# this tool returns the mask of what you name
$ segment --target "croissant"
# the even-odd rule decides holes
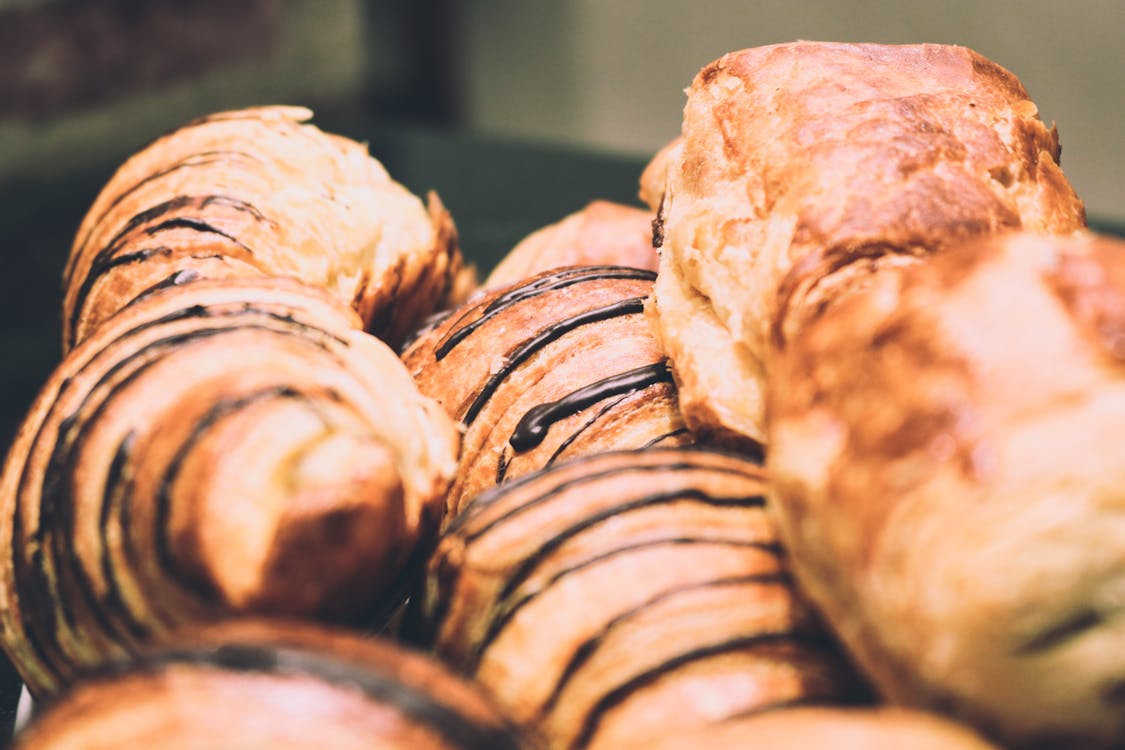
[[[654,216],[651,212],[610,201],[597,200],[560,221],[536,231],[517,244],[499,263],[486,280],[485,286],[492,287],[519,282],[541,272],[565,266],[586,265],[618,265],[656,270],[658,259],[652,244],[652,224]]]
[[[689,89],[681,142],[661,152],[667,178],[656,234],[663,241],[654,308],[658,334],[673,366],[686,422],[695,431],[731,432],[761,441],[764,436],[764,389],[775,350],[849,294],[868,285],[881,271],[907,266],[966,239],[1020,228],[1041,233],[1068,233],[1085,225],[1084,208],[1058,167],[1058,134],[1037,119],[1035,106],[1013,74],[966,48],[938,45],[886,45],[798,42],[733,52],[702,68]]]
[[[251,623],[177,635],[177,644],[152,651],[82,682],[37,716],[15,740],[17,750],[164,748],[168,750],[218,748],[300,750],[316,748],[406,750],[518,750],[522,745],[517,735],[478,692],[425,657],[379,641],[310,627],[273,623]]]
[[[462,301],[471,283],[471,272],[463,267],[452,220],[433,193],[428,208],[389,176],[363,145],[305,124],[312,112],[300,107],[265,107],[208,115],[156,140],[124,163],[101,192],[80,225],[64,274],[63,332],[65,349],[76,345],[109,316],[152,289],[198,279],[290,276],[326,290],[358,312],[368,330],[394,343],[431,312]]]
[[[736,718],[637,744],[635,750],[748,750],[873,750],[999,750],[995,746],[961,726],[938,716],[916,711],[892,708],[863,709],[859,708],[797,707],[790,709]],[[633,746],[625,746],[625,750],[633,750]]]
[[[457,513],[467,500],[482,490],[563,459],[616,448],[678,444],[692,441],[680,417],[672,377],[643,314],[645,299],[652,291],[654,273],[642,269],[602,266],[572,267],[545,272],[523,282],[479,294],[420,334],[402,355],[421,391],[441,404],[453,419],[466,425],[459,467],[447,502],[450,513]]]
[[[72,350],[46,384],[15,439],[0,479],[0,618],[4,648],[36,697],[49,694],[71,681],[79,670],[134,652],[137,645],[176,626],[244,611],[367,623],[399,601],[396,597],[441,521],[444,492],[455,470],[458,438],[454,425],[434,403],[421,396],[392,349],[360,330],[357,315],[327,294],[281,278],[201,282],[163,290],[118,312]]]
[[[1125,745],[1125,662],[1120,592],[1125,584],[1125,345],[1125,243],[1089,235],[1052,239],[1025,233],[971,243],[858,294],[808,329],[780,358],[769,401],[773,506],[801,584],[880,691],[895,702],[946,710],[980,727],[1011,748],[1119,748]]]
[[[587,456],[515,480],[475,497],[448,528],[429,563],[420,606],[421,638],[455,669],[481,683],[513,720],[529,728],[552,748],[615,748],[733,717],[809,702],[855,702],[866,694],[790,584],[784,553],[765,509],[765,474],[754,461],[713,450],[657,447]]]

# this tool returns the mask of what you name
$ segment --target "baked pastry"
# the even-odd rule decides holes
[[[539,273],[565,266],[586,265],[617,265],[656,270],[658,259],[652,241],[653,213],[635,207],[598,199],[560,221],[538,230],[519,242],[495,268],[485,282],[485,286],[492,287],[519,282]]]
[[[262,622],[178,635],[177,643],[141,656],[134,662],[121,664],[79,684],[34,719],[13,745],[20,750],[155,748],[178,750],[220,748],[287,750],[338,749],[516,750],[522,746],[517,735],[474,688],[453,677],[432,660],[379,641],[311,627]]]
[[[895,702],[946,710],[989,731],[1010,747],[1117,748],[1125,744],[1125,657],[1119,649],[1125,626],[1121,613],[1125,524],[1125,243],[1088,235],[1058,239],[1018,233],[952,250],[855,296],[813,325],[780,356],[769,398],[772,494],[795,571],[805,590],[882,693]]]
[[[265,107],[210,115],[162,137],[126,161],[102,190],[81,224],[65,271],[63,317],[64,348],[74,346],[117,310],[152,288],[203,278],[290,276],[324,289],[357,310],[368,331],[395,343],[429,313],[462,301],[472,282],[462,264],[452,221],[435,194],[430,194],[428,208],[389,176],[363,145],[305,124],[312,112],[302,107]]]
[[[430,562],[421,603],[424,639],[455,669],[481,683],[513,720],[533,730],[549,748],[617,748],[735,716],[809,702],[853,702],[867,695],[791,585],[782,548],[764,506],[765,475],[756,463],[733,455],[696,448],[651,448],[583,457],[516,480],[475,497],[447,530]]]
[[[641,269],[597,265],[548,271],[524,281],[480,294],[433,325],[410,344],[402,356],[422,392],[439,402],[453,419],[466,425],[459,467],[447,500],[450,513],[456,513],[471,496],[495,485],[563,459],[618,448],[678,444],[692,440],[679,415],[675,389],[662,352],[648,326],[642,309],[652,290],[654,273]]]
[[[654,211],[658,211],[664,195],[667,181],[667,173],[670,165],[678,159],[678,152],[683,142],[683,137],[677,137],[660,149],[652,158],[646,166],[639,180],[639,188],[638,197]]]
[[[0,480],[0,619],[4,648],[36,697],[55,692],[84,668],[133,652],[137,645],[175,626],[249,611],[366,624],[399,603],[407,578],[440,525],[445,491],[455,469],[458,435],[449,417],[418,391],[392,349],[358,329],[358,317],[327,294],[284,279],[201,281],[160,291],[112,316],[66,357],[44,387],[14,441]]]
[[[759,440],[764,436],[763,389],[775,350],[844,297],[864,287],[884,270],[907,266],[968,238],[1021,228],[1041,233],[1068,233],[1085,225],[1084,208],[1058,167],[1058,136],[1036,117],[1036,107],[1013,74],[966,48],[938,45],[897,46],[797,42],[730,53],[701,69],[688,91],[681,145],[671,150],[657,235],[662,238],[660,275],[655,293],[657,331],[673,365],[686,422],[694,430],[730,431]]]
[[[998,748],[967,729],[939,716],[917,711],[893,708],[863,709],[859,708],[797,707],[718,722],[704,728],[663,737],[637,745],[637,750],[680,750],[687,748],[698,750],[806,750],[998,750]]]

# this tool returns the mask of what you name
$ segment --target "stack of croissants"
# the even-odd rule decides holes
[[[206,116],[152,142],[117,170],[80,224],[64,275],[64,361],[44,386],[14,441],[0,480],[0,630],[3,648],[35,698],[35,715],[14,741],[17,748],[542,748],[550,750],[845,748],[1120,748],[1125,735],[1125,244],[1088,231],[1083,205],[1059,169],[1059,142],[1013,74],[963,47],[798,42],[732,52],[701,69],[688,90],[682,132],[638,175],[645,209],[599,201],[522,241],[479,286],[439,197],[414,197],[356,142],[317,130],[302,107],[267,107]]]

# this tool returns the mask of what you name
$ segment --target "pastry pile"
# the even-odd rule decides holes
[[[683,130],[639,175],[645,210],[598,201],[525,239],[478,289],[437,194],[424,207],[357,144],[304,123],[308,111],[280,106],[211,115],[155,141],[119,169],[82,222],[65,274],[65,358],[28,413],[0,478],[0,632],[3,648],[45,710],[17,740],[17,748],[73,747],[89,735],[108,745],[434,748],[1114,748],[1125,742],[1125,664],[1119,654],[1125,464],[1125,244],[1087,232],[1083,205],[1059,170],[1059,143],[1014,75],[966,48],[799,42],[730,53],[701,70],[688,91]]]

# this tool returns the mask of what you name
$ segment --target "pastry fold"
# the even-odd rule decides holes
[[[666,175],[657,233],[662,238],[660,271],[655,298],[657,330],[674,368],[686,421],[695,431],[728,431],[761,441],[765,433],[764,388],[775,352],[815,319],[830,315],[837,301],[868,285],[883,271],[908,266],[972,237],[1019,229],[1042,233],[1068,233],[1085,225],[1084,208],[1060,170],[1058,134],[1038,120],[1036,107],[1014,75],[969,49],[940,45],[888,45],[797,42],[732,52],[701,69],[688,91],[681,140],[660,153],[643,189],[651,201],[660,172]]]

